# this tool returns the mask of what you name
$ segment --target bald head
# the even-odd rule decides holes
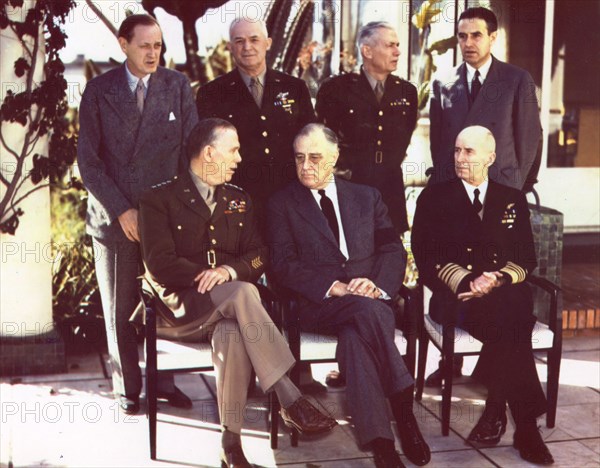
[[[472,185],[477,186],[487,179],[489,167],[494,163],[496,157],[495,150],[496,144],[493,134],[486,128],[482,126],[471,126],[462,130],[457,137],[456,141],[454,154],[455,158],[455,169],[457,176],[466,182]]]

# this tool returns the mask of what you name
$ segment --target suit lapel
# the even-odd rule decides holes
[[[325,217],[309,189],[296,182],[294,185],[294,196],[296,203],[296,209],[297,213],[315,228],[321,234],[331,242],[338,251],[339,249],[337,243]]]
[[[351,259],[357,256],[357,250],[361,248],[361,243],[359,240],[360,228],[361,224],[356,221],[361,218],[362,212],[357,212],[357,207],[362,207],[361,199],[351,190],[349,185],[344,181],[337,178],[336,183],[341,220],[342,224],[349,256]]]
[[[503,86],[498,69],[498,61],[492,56],[492,63],[482,87],[479,92],[478,97],[471,107],[467,116],[467,121],[469,124],[473,123],[474,124],[481,121],[481,116],[485,113],[490,111],[489,106],[487,105],[490,100],[494,101],[496,96],[501,95],[503,92],[501,88]],[[465,84],[466,82],[466,75],[465,77]]]
[[[455,82],[449,87],[449,95],[448,97],[452,103],[453,114],[457,116],[465,116],[465,118],[461,124],[462,127],[468,118],[469,108],[469,95],[466,78],[466,66],[463,62],[456,70]]]
[[[211,217],[211,213],[194,184],[188,172],[187,171],[178,177],[180,177],[178,184],[177,196],[183,203],[198,215],[205,220],[207,220]]]
[[[121,65],[117,78],[104,95],[106,101],[119,117],[133,138],[137,138],[137,132],[141,121],[141,117],[137,105],[136,97],[129,87],[125,69],[125,65]]]
[[[486,229],[490,229],[495,224],[494,221],[499,219],[499,210],[504,209],[500,192],[498,189],[498,185],[491,180],[489,182],[485,203],[483,219],[483,224]]]

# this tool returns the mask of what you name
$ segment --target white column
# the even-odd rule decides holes
[[[17,205],[25,212],[14,235],[0,233],[0,337],[2,341],[2,370],[7,373],[6,362],[11,352],[5,348],[10,344],[17,345],[21,342],[36,343],[37,337],[53,335],[52,310],[52,263],[50,219],[50,198],[48,187],[35,191]],[[0,80],[2,101],[6,97],[7,91],[21,92],[26,86],[26,74],[22,77],[17,77],[14,72],[14,62],[20,57],[28,57],[21,43],[9,27],[0,31]],[[2,133],[7,146],[17,153],[21,153],[27,128],[20,125],[2,122]],[[55,350],[56,338],[43,341],[41,356],[34,357],[37,352],[28,347],[26,353],[16,351],[13,357],[36,360],[42,367],[50,364],[50,356]],[[16,159],[0,144],[0,163],[2,175],[9,180],[14,178]],[[30,156],[36,153],[48,155],[48,139],[41,137],[25,163],[22,177],[26,175],[33,166]],[[40,27],[40,44],[34,74],[34,82],[39,83],[43,80],[44,41]],[[18,21],[23,21],[23,12],[17,8],[8,8],[9,13]],[[28,179],[19,190],[17,198],[34,187]],[[38,368],[31,362],[22,364],[26,371]],[[0,183],[0,197],[6,192],[6,187]],[[52,350],[45,347],[50,342]]]

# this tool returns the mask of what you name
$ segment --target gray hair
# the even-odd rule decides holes
[[[311,135],[316,132],[321,132],[325,138],[327,142],[331,145],[333,152],[338,153],[338,144],[339,142],[336,133],[324,125],[319,123],[309,123],[301,129],[295,138],[293,144],[295,148],[296,143],[300,138],[307,137]]]
[[[254,23],[258,24],[261,31],[267,39],[269,36],[267,28],[265,21],[259,18],[237,17],[230,23],[229,29],[229,40],[232,41],[232,32],[235,26],[242,22]]]
[[[395,32],[395,28],[389,23],[384,21],[372,21],[361,27],[359,31],[357,40],[359,48],[366,44],[367,45],[373,45],[375,33],[380,29],[387,29]]]

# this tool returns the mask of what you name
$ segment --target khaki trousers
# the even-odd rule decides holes
[[[212,358],[216,373],[217,397],[221,424],[230,431],[241,434],[244,410],[247,399],[247,390],[253,368],[262,389],[266,392],[291,369],[295,361],[285,340],[262,305],[257,288],[248,282],[235,281],[215,286],[209,294],[214,307],[208,317],[179,327],[163,328],[158,331],[161,337],[190,341],[207,340],[210,336],[213,352]]]

